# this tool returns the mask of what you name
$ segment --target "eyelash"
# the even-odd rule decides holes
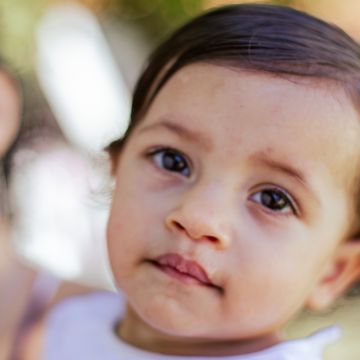
[[[276,210],[266,206],[267,205],[260,204],[268,211],[279,214],[285,216],[290,216],[292,215],[299,216],[300,212],[298,204],[294,197],[289,194],[284,190],[274,186],[269,185],[269,187],[265,187],[261,190],[251,195],[250,200],[256,203],[260,203],[260,201],[255,201],[255,195],[261,196],[261,193],[267,193],[268,196],[270,192],[273,195],[277,195],[281,198],[279,199],[284,201],[284,207],[280,209]],[[289,208],[289,211],[285,210]]]
[[[152,159],[156,166],[163,170],[171,172],[178,173],[186,177],[190,177],[191,173],[191,164],[187,157],[184,154],[177,150],[170,147],[164,147],[160,148],[157,148],[152,150],[146,154],[146,156]],[[165,160],[164,158],[160,159],[156,159],[157,154],[158,155],[164,155],[167,154],[171,154],[172,156],[176,156],[178,163],[177,162],[178,167],[180,161],[184,167],[183,172],[179,171],[167,169],[164,162]]]
[[[299,216],[300,212],[298,207],[297,202],[293,197],[284,190],[272,185],[268,185],[268,187],[264,187],[262,190],[258,191],[250,196],[250,200],[254,202],[259,204],[269,212],[280,214],[284,216],[290,216],[292,215]],[[177,173],[181,174],[182,176],[189,177],[191,176],[191,164],[187,157],[180,151],[170,147],[158,147],[146,153],[146,157],[150,158],[157,167],[166,171]],[[261,196],[265,194],[271,197],[277,195],[279,200],[284,200],[284,207],[280,209],[273,209],[263,204],[261,204],[261,200],[265,200]],[[180,168],[176,170],[171,170],[166,168],[164,161],[165,161],[164,157],[157,159],[156,157],[160,155],[165,155],[170,154],[178,159],[177,166],[180,166]],[[255,197],[256,195],[261,197],[259,202]],[[283,210],[290,208],[290,213]]]

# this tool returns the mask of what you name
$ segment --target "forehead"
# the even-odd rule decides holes
[[[178,71],[162,89],[154,100],[144,120],[145,126],[168,120],[190,128],[215,149],[221,149],[223,153],[236,155],[238,151],[244,152],[244,149],[258,147],[258,151],[272,153],[276,156],[287,157],[296,164],[307,160],[309,166],[323,166],[337,175],[337,179],[348,179],[360,151],[358,142],[360,131],[360,124],[358,114],[344,90],[335,84],[319,80],[297,79],[286,79],[256,72],[250,72],[213,65],[200,63],[188,66]]]

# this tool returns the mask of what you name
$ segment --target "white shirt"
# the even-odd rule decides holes
[[[114,329],[123,313],[123,298],[118,294],[99,292],[93,294],[69,299],[59,304],[50,314],[47,324],[45,338],[44,351],[42,355],[42,360],[131,360],[202,360],[206,359],[219,360],[320,360],[325,346],[339,338],[340,330],[336,327],[327,328],[306,338],[284,342],[264,350],[251,354],[214,357],[165,355],[153,353],[141,350],[126,343],[116,336]]]

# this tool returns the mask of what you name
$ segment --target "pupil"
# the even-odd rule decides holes
[[[264,205],[272,209],[278,210],[282,210],[287,204],[287,203],[282,194],[272,190],[266,190],[268,191],[263,191],[262,196],[262,201]]]
[[[185,165],[185,164],[181,156],[177,155],[173,153],[165,153],[163,159],[163,164],[164,168],[170,169],[174,171],[180,171],[184,169]]]

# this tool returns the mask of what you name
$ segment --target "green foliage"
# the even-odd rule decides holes
[[[161,38],[185,22],[190,18],[197,15],[205,8],[208,1],[204,0],[123,0],[114,0],[110,5],[108,10],[114,13],[120,19],[134,22],[143,29],[150,40]],[[297,0],[275,0],[267,2],[282,5],[286,5],[291,6],[295,4]]]
[[[0,38],[1,54],[17,68],[21,71],[25,71],[32,67],[35,46],[34,35],[36,24],[41,15],[44,8],[44,3],[38,0],[33,0],[29,1],[25,0],[1,0],[0,5],[0,15],[1,27]]]
[[[186,21],[190,17],[194,16],[203,10],[203,0],[154,0],[150,1],[146,0],[124,0],[120,1],[114,1],[109,7],[108,11],[116,15],[120,20],[131,21],[145,30],[145,34],[151,39],[156,39],[163,36]]]
[[[170,32],[203,10],[207,2],[206,0],[77,0],[96,10],[98,15],[102,15],[99,11],[125,22],[130,22],[134,25],[140,27],[148,38],[150,42],[158,42]],[[33,68],[35,48],[35,36],[36,24],[47,7],[49,5],[57,2],[53,0],[0,0],[0,44],[1,48],[0,53],[5,55],[14,65],[22,71],[26,71]],[[300,1],[292,0],[274,0],[272,3],[287,5],[291,6]]]

